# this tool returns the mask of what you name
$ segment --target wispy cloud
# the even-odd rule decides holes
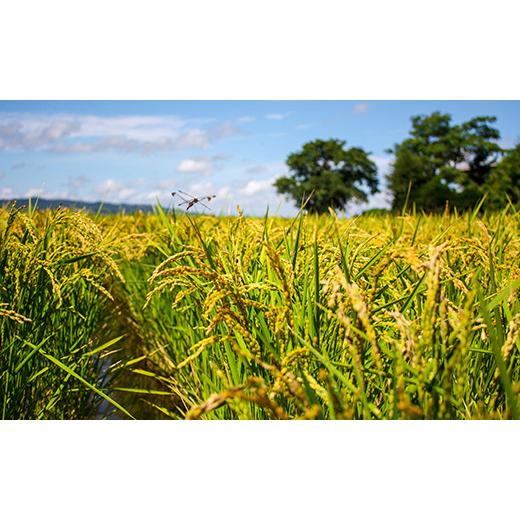
[[[90,182],[89,178],[84,175],[78,175],[73,177],[69,177],[67,181],[67,185],[70,190],[74,192],[76,192],[82,188]]]
[[[244,173],[248,175],[257,175],[263,177],[269,176],[270,177],[276,177],[286,175],[288,170],[286,164],[279,162],[265,162],[267,163],[254,164],[249,166],[244,169]]]
[[[49,147],[49,150],[58,153],[86,153],[105,152],[109,151],[116,152],[149,154],[168,151],[194,149],[205,149],[209,144],[210,140],[207,131],[198,129],[192,129],[178,135],[176,138],[165,137],[156,139],[151,141],[144,141],[127,137],[123,135],[117,136],[109,136],[90,142],[82,142],[62,143]]]
[[[256,118],[251,116],[244,116],[236,118],[236,122],[239,124],[245,124],[252,123],[256,121]]]
[[[239,204],[242,209],[248,214],[257,215],[264,215],[268,207],[271,214],[288,215],[294,213],[293,203],[277,193],[276,188],[273,186],[274,178],[258,181],[249,181],[237,190],[236,204]]]
[[[265,115],[265,118],[269,120],[282,120],[286,118],[290,115],[290,112],[285,112],[287,113],[269,113]]]
[[[356,113],[363,113],[368,111],[369,109],[369,105],[365,103],[359,103],[354,105],[353,110]]]
[[[181,149],[198,148],[202,149],[207,147],[209,143],[209,139],[206,131],[198,129],[192,129],[180,135],[176,141],[177,142],[171,142],[170,146],[176,149]]]
[[[25,191],[24,196],[30,198],[37,197],[41,197],[44,192],[44,189],[42,188],[36,188],[32,187]]]
[[[38,128],[27,127],[18,121],[11,121],[0,125],[0,150],[40,149],[69,136],[78,131],[80,127],[77,122],[55,121],[51,122]]]
[[[509,149],[514,147],[515,143],[512,137],[509,136],[505,136],[496,143],[502,148],[505,149]]]
[[[258,194],[267,191],[271,189],[274,181],[274,179],[261,180],[263,181],[253,180],[249,181],[244,187],[239,190],[239,193],[244,194],[242,195],[250,196]]]
[[[244,171],[244,173],[253,175],[254,174],[259,174],[268,171],[268,169],[266,165],[252,165],[254,166],[247,167]]]
[[[240,129],[230,122],[225,122],[220,125],[212,129],[208,133],[208,135],[211,140],[217,140],[238,135],[242,133]]]
[[[210,161],[203,159],[184,159],[178,164],[177,169],[178,172],[203,173],[207,173],[211,171],[213,167],[212,163]]]
[[[138,194],[137,189],[129,184],[120,182],[110,178],[99,183],[95,188],[95,190],[101,200],[113,202],[130,202],[135,199]]]
[[[220,200],[224,201],[229,200],[231,200],[233,196],[233,192],[230,186],[226,185],[221,187],[216,190],[216,197]]]
[[[12,188],[10,187],[3,187],[1,188],[0,189],[0,198],[4,199],[8,199],[12,198],[14,194]]]
[[[1,118],[4,122],[0,124],[0,151],[28,150],[75,154],[113,151],[117,152],[149,154],[164,151],[171,151],[189,149],[204,149],[212,142],[240,134],[240,129],[230,122],[225,122],[212,128],[190,127],[191,122],[172,116],[136,116],[114,117],[86,116],[63,114],[48,116],[25,114],[0,114]]]
[[[216,155],[212,156],[201,156],[193,158],[182,159],[178,164],[176,170],[183,173],[212,173],[216,167],[218,163],[228,159],[229,157],[225,155]]]
[[[31,187],[24,192],[21,196],[28,198],[56,199],[62,199],[69,200],[74,198],[73,194],[72,194],[66,190],[49,190],[44,187]]]

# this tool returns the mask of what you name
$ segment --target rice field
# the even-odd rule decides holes
[[[0,208],[0,412],[2,419],[160,418],[183,419],[518,419],[520,415],[520,244],[518,211],[510,207],[499,213],[467,213],[376,215],[345,219],[333,214],[319,217],[301,213],[294,219],[208,216],[172,213],[158,207],[154,215],[94,215],[67,209],[41,211],[32,207],[22,210]]]

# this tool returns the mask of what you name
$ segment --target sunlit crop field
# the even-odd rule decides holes
[[[295,219],[199,216],[169,213],[158,208],[155,214],[104,216],[63,209],[41,212],[0,209],[0,412],[3,419],[121,417],[199,419],[427,419],[520,418],[520,261],[519,213],[511,208],[493,214],[372,216],[343,219],[333,214],[319,217],[301,214]]]

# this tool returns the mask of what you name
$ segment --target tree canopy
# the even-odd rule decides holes
[[[509,199],[513,205],[520,206],[520,143],[513,148],[506,151],[503,158],[493,170],[490,175],[487,185],[488,201],[489,208],[498,209],[506,204]]]
[[[301,150],[288,156],[286,163],[292,175],[288,177],[282,177],[277,179],[274,184],[278,192],[290,196],[298,207],[304,201],[308,199],[306,207],[310,212],[323,213],[327,212],[329,207],[336,209],[343,209],[350,201],[364,202],[368,201],[368,194],[375,194],[378,190],[377,168],[374,162],[370,160],[369,154],[359,147],[345,148],[346,141],[335,139],[324,140],[318,139],[305,144]]]
[[[495,117],[477,117],[458,125],[452,124],[451,115],[435,112],[428,116],[416,116],[411,119],[412,127],[409,137],[388,151],[396,156],[392,169],[387,179],[389,188],[393,195],[392,207],[397,210],[403,206],[410,186],[410,199],[418,208],[428,210],[442,210],[447,202],[463,210],[474,206],[483,195],[491,189],[492,173],[495,169],[503,152],[497,142],[500,138],[500,133],[493,125],[496,121]]]

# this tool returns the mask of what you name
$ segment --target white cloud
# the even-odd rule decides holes
[[[515,143],[512,137],[508,136],[504,136],[504,137],[497,142],[497,143],[501,148],[506,149],[510,149],[514,147]]]
[[[271,120],[282,120],[289,116],[291,114],[288,112],[284,113],[270,113],[265,115],[265,118]]]
[[[77,175],[79,176],[69,177],[67,184],[71,190],[76,192],[84,186],[89,183],[89,178],[83,175]]]
[[[119,136],[123,135],[128,138],[143,141],[151,141],[168,137],[172,138],[178,135],[179,130],[187,126],[188,121],[175,116],[126,116],[112,117],[90,116],[63,116],[66,117],[76,117],[77,121],[81,123],[81,128],[78,132],[78,137],[102,137]]]
[[[110,178],[95,185],[95,191],[102,200],[108,202],[125,203],[140,202],[144,196],[138,192],[133,185],[133,182],[123,183]]]
[[[171,179],[163,179],[158,181],[154,183],[153,187],[154,189],[163,191],[166,190],[171,191],[172,186],[176,185],[175,184],[175,180]]]
[[[36,188],[32,187],[25,191],[26,192],[22,195],[27,198],[54,199],[63,199],[68,200],[73,198],[69,192],[65,190],[61,190],[49,191],[43,187]]]
[[[210,139],[221,139],[237,135],[241,133],[240,129],[239,129],[230,122],[224,122],[224,123],[211,130],[210,135]]]
[[[76,126],[74,133],[77,137],[106,137],[124,135],[129,138],[146,141],[168,136],[172,137],[178,134],[179,130],[187,126],[191,122],[175,116],[120,116],[114,117],[71,114],[64,114],[42,115],[26,113],[8,114],[1,114],[1,119],[10,123],[19,123],[29,132],[37,132],[42,128],[51,125],[56,126],[54,136],[59,130],[59,126],[66,127],[72,125]],[[52,131],[48,134],[52,137]]]
[[[246,215],[264,215],[268,207],[270,215],[292,216],[296,214],[296,210],[293,203],[277,193],[276,189],[273,185],[274,178],[263,181],[249,181],[239,192],[239,197],[237,197],[237,202]]]
[[[204,173],[208,173],[212,171],[213,166],[211,162],[207,160],[201,159],[198,160],[194,159],[183,159],[177,166],[177,171],[182,172]]]
[[[255,165],[248,167],[244,170],[244,173],[248,174],[259,174],[264,173],[269,170],[268,169],[266,165],[261,164],[259,165]]]
[[[146,154],[177,149],[192,148],[202,148],[206,146],[206,141],[197,140],[193,139],[191,135],[183,134],[177,139],[165,138],[154,141],[141,141],[123,136],[110,136],[99,139],[93,142],[60,143],[50,148],[50,151],[61,153],[88,153],[110,151],[126,152],[129,153],[134,152]]]
[[[12,198],[14,194],[12,188],[10,187],[3,187],[1,188],[0,189],[0,198],[3,199],[8,199]]]
[[[173,116],[131,116],[109,117],[62,114],[47,116],[32,114],[0,114],[0,150],[46,150],[58,153],[88,153],[108,151],[149,153],[187,149],[204,149],[213,141],[226,138],[238,134],[239,130],[230,121],[209,129],[189,127],[193,122]],[[201,120],[205,125],[209,121]]]
[[[171,195],[171,192],[166,192],[158,190],[154,190],[142,193],[132,198],[131,203],[135,203],[148,204],[155,205],[157,201],[165,208],[172,207],[176,205],[174,200]]]
[[[44,192],[43,188],[29,188],[24,194],[24,196],[28,198],[36,197],[40,197],[43,195],[40,195]]]
[[[84,143],[74,143],[70,144],[60,143],[50,147],[52,151],[60,153],[87,153],[100,150],[98,144]]]
[[[178,172],[189,173],[211,173],[216,167],[217,163],[228,159],[230,157],[226,155],[216,155],[212,156],[203,156],[192,158],[185,159],[180,161],[176,168]]]
[[[391,166],[393,161],[393,157],[387,156],[389,157],[379,156],[370,156],[370,158],[376,165],[380,174],[385,174],[389,172]]]
[[[299,124],[295,126],[296,131],[297,130],[305,130],[310,128],[313,126],[310,124]]]
[[[250,175],[256,175],[262,177],[278,177],[283,175],[287,175],[288,169],[285,163],[279,162],[273,162],[271,163],[255,164],[248,167],[244,169],[244,173],[249,176]]]
[[[256,121],[256,118],[251,116],[241,116],[243,117],[238,117],[236,120],[237,123],[241,124],[245,124],[252,123]]]
[[[215,189],[212,182],[206,181],[202,181],[200,182],[196,182],[189,185],[188,189],[190,194],[198,197],[210,195],[214,193]]]
[[[40,149],[62,139],[70,136],[80,128],[77,122],[51,121],[47,124],[36,128],[24,126],[20,121],[12,120],[0,125],[0,150]]]
[[[218,189],[216,193],[216,197],[220,200],[231,200],[233,196],[230,186],[226,185]]]
[[[383,189],[379,192],[369,197],[369,201],[366,203],[362,203],[352,204],[347,207],[347,215],[359,214],[369,209],[390,209],[391,207],[392,194],[387,189]]]
[[[120,191],[124,188],[123,184],[115,180],[111,179],[107,179],[99,183],[96,187],[96,191],[100,194],[109,194]]]
[[[247,196],[252,196],[266,191],[272,188],[273,183],[274,179],[261,180],[263,181],[252,180],[247,183],[244,187],[239,190],[240,193]]]
[[[137,191],[133,188],[123,188],[118,194],[118,200],[122,202],[130,202],[135,195],[137,195]]]
[[[205,148],[208,146],[209,140],[207,132],[199,129],[192,129],[184,133],[179,136],[175,144],[175,149],[200,148]]]
[[[369,105],[365,103],[359,103],[355,105],[354,104],[353,111],[357,113],[363,113],[369,110]]]
[[[153,190],[155,191],[148,192],[145,196],[147,200],[152,200],[159,197],[160,196],[165,194],[163,192],[158,190]]]

